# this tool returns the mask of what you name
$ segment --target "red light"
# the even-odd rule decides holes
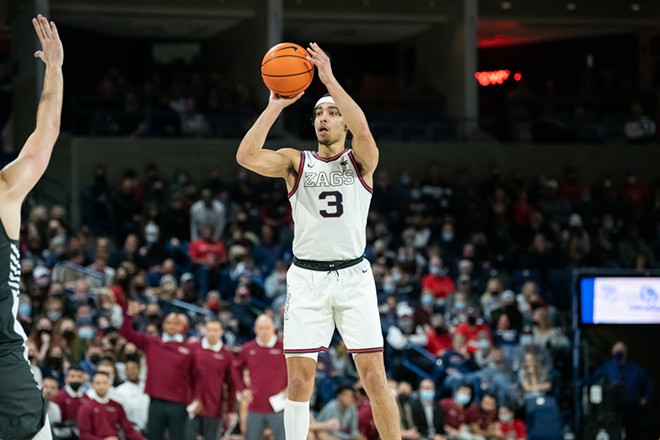
[[[502,84],[509,78],[510,74],[510,70],[498,70],[494,71],[476,72],[475,77],[481,86],[485,86],[498,84]]]
[[[514,75],[513,79],[516,81],[520,81],[522,78],[522,74],[520,72],[516,72]]]

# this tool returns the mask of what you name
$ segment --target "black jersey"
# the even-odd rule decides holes
[[[23,345],[27,338],[21,325],[16,319],[18,310],[20,279],[21,274],[20,269],[18,242],[9,238],[1,221],[0,222],[0,357],[18,349],[22,349]]]

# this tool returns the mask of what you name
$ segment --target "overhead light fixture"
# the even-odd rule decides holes
[[[637,2],[630,4],[631,11],[636,12],[637,12],[641,11],[642,7],[640,3],[635,3]]]
[[[569,11],[575,11],[577,8],[577,4],[574,2],[570,2],[566,3],[566,10]]]
[[[505,0],[500,2],[500,8],[504,10],[508,10],[512,9],[513,5],[513,2],[511,1]]]

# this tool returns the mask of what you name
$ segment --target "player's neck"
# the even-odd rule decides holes
[[[335,156],[341,152],[345,149],[344,142],[338,142],[328,145],[318,143],[318,155],[326,158]]]

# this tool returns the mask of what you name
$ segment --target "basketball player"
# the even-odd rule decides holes
[[[387,385],[383,359],[383,341],[378,313],[375,285],[369,262],[364,258],[366,221],[372,192],[373,174],[378,162],[379,153],[363,112],[337,81],[333,75],[329,58],[316,43],[309,43],[309,59],[317,68],[319,78],[330,93],[318,100],[313,111],[313,124],[318,143],[318,152],[302,151],[286,148],[275,151],[262,148],[268,133],[283,109],[297,101],[303,93],[287,100],[272,93],[267,106],[243,139],[237,152],[237,161],[242,166],[264,176],[285,178],[295,224],[293,250],[295,257],[287,275],[288,288],[284,322],[284,347],[287,358],[288,386],[285,408],[285,431],[288,440],[305,440],[309,426],[309,400],[312,393],[318,351],[326,351],[336,326],[353,356],[364,387],[370,398],[376,424],[382,439],[401,439],[396,405]],[[348,130],[353,135],[352,149],[345,148]]]
[[[26,335],[16,318],[18,308],[20,273],[18,241],[20,226],[20,213],[22,202],[46,170],[54,145],[59,134],[63,89],[62,65],[63,61],[63,48],[54,23],[40,15],[32,21],[42,48],[34,54],[46,64],[42,94],[37,113],[36,129],[30,136],[16,159],[0,171],[0,379],[0,438],[4,440],[33,439],[51,439],[50,428],[46,414],[46,407],[40,391],[31,371],[27,356]]]

